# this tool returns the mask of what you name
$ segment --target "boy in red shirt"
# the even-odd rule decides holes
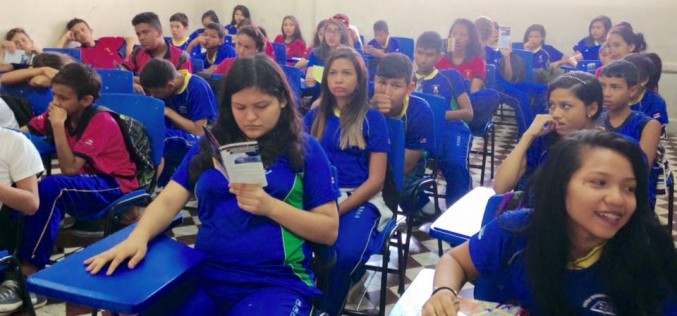
[[[82,58],[82,62],[95,68],[110,69],[114,69],[125,61],[122,52],[126,55],[131,53],[135,42],[135,38],[111,37],[102,37],[95,41],[93,35],[93,31],[86,21],[78,18],[74,18],[68,22],[66,27],[67,31],[60,39],[54,47],[61,48],[66,47],[69,42],[76,42],[80,44]]]

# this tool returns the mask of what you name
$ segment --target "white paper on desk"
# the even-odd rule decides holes
[[[499,34],[497,46],[498,49],[506,49],[511,47],[510,38],[510,27],[501,26],[500,28],[499,26]]]
[[[6,64],[12,64],[10,63],[19,64],[25,64],[28,58],[24,50],[21,50],[17,49],[12,53],[11,53],[7,50],[4,51],[4,56],[3,63]]]
[[[482,187],[477,187],[464,196],[450,207],[431,225],[431,229],[434,228],[470,237],[479,231],[481,227],[485,209],[489,198],[495,194],[494,189]]]

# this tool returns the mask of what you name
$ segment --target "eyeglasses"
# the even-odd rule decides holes
[[[340,34],[340,30],[338,29],[325,29],[325,35],[329,35],[327,34],[334,35],[338,35]]]

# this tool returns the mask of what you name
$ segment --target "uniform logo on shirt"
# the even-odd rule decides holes
[[[603,294],[595,294],[586,299],[583,303],[583,308],[588,310],[595,314],[600,315],[615,316],[616,314],[614,309],[610,302],[609,297]]]
[[[93,143],[93,139],[88,139],[83,143],[88,146],[92,146],[94,142]]]
[[[434,84],[433,86],[432,84],[432,88],[433,92],[431,92],[435,95],[439,95],[440,92],[439,91],[440,86],[438,84]]]
[[[187,114],[188,112],[188,110],[186,106],[179,106],[178,111],[180,112],[178,113]]]

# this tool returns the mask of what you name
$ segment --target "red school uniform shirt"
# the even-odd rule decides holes
[[[435,66],[438,70],[451,69],[455,69],[460,72],[462,76],[466,79],[470,81],[475,78],[485,80],[486,76],[486,62],[481,57],[477,56],[470,60],[462,63],[461,65],[455,65],[452,61],[445,57],[443,57],[439,60]]]
[[[95,68],[108,69],[117,69],[116,65],[121,65],[125,62],[120,52],[121,49],[125,49],[126,45],[125,39],[121,37],[102,37],[95,41],[95,46],[91,47],[81,47],[82,62]]]
[[[136,177],[137,168],[127,148],[121,131],[115,119],[108,112],[98,112],[95,108],[91,107],[85,111],[75,131],[67,128],[66,135],[68,143],[75,156],[83,158],[86,162],[78,174],[105,174],[113,176],[120,186],[120,190],[124,193],[128,193],[137,189],[139,185]],[[49,122],[49,111],[30,120],[28,124],[29,130],[35,134],[44,135],[51,132],[51,126]]]
[[[124,63],[123,66],[134,73],[137,77],[140,74],[144,67],[153,57],[151,53],[143,47],[139,47],[133,51]],[[164,41],[168,48],[163,58],[164,59],[170,61],[177,69],[185,69],[192,73],[192,64],[189,55],[185,52],[169,44],[169,41]]]
[[[274,42],[284,44],[286,45],[286,58],[301,58],[305,56],[306,52],[306,46],[304,42],[298,39],[293,42],[289,44],[286,43],[284,36],[281,34],[275,38]]]

